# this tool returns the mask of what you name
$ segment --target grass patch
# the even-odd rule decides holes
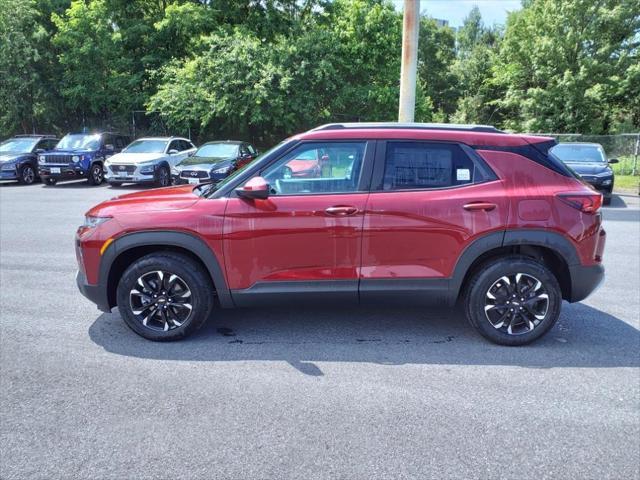
[[[625,175],[629,175],[633,172],[633,168],[634,156],[618,156],[619,163],[611,165],[611,167],[616,174]],[[640,159],[639,163],[638,167],[640,167]]]
[[[632,190],[638,193],[638,186],[640,182],[640,176],[624,175],[616,175],[615,178],[614,189],[617,190],[617,189]]]

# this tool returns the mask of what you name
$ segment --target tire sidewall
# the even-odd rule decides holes
[[[211,283],[200,266],[186,256],[169,254],[151,254],[137,261],[126,270],[119,281],[117,289],[117,302],[121,316],[129,328],[139,335],[147,339],[155,341],[169,341],[181,339],[198,329],[206,320],[211,312],[213,304],[213,292]],[[192,294],[192,299],[191,303],[193,307],[191,315],[181,326],[166,332],[152,330],[144,326],[131,311],[129,300],[129,294],[141,275],[159,270],[176,274],[186,283]]]
[[[27,163],[21,167],[18,178],[19,183],[20,183],[24,185],[30,185],[36,182],[36,170],[31,165]],[[33,171],[33,176],[31,181],[29,182],[25,180],[24,176],[25,172],[27,169],[31,169],[32,173]]]
[[[94,172],[98,167],[102,172],[103,168],[102,164],[98,163],[93,163],[90,168],[88,180],[91,185],[100,185],[104,180],[104,174],[102,173],[100,177],[100,181],[95,180]]]
[[[523,345],[533,342],[548,332],[555,324],[559,316],[562,300],[561,290],[558,281],[550,270],[534,260],[521,257],[510,257],[492,263],[479,270],[473,277],[466,300],[467,317],[474,328],[487,339],[495,343],[512,346]],[[532,275],[541,281],[549,296],[549,305],[547,314],[544,320],[530,332],[519,335],[509,335],[494,328],[486,317],[484,310],[486,293],[493,283],[503,276],[518,273],[523,273]]]

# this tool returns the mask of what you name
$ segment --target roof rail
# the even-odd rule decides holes
[[[18,138],[38,137],[49,138],[56,138],[56,136],[52,134],[39,134],[35,133],[33,134],[17,134],[13,137]]]
[[[313,131],[345,129],[405,129],[428,130],[443,130],[470,131],[492,133],[506,133],[493,126],[487,125],[461,124],[433,123],[411,123],[389,122],[349,122],[347,123],[332,123],[323,125],[311,130]]]

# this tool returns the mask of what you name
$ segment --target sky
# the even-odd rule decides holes
[[[474,5],[477,5],[480,10],[485,25],[504,24],[507,16],[507,12],[517,10],[521,8],[521,4],[520,0],[420,0],[420,10],[422,14],[426,14],[432,17],[449,21],[450,26],[455,27],[461,26],[465,18]],[[402,8],[403,0],[394,0],[393,2],[400,11]]]

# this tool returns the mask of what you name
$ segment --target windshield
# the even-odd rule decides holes
[[[164,153],[166,146],[168,142],[164,140],[136,140],[124,149],[124,152],[129,153]]]
[[[56,147],[57,150],[98,150],[100,147],[100,142],[101,138],[100,134],[68,134],[60,140]]]
[[[606,159],[602,146],[596,145],[564,144],[559,144],[552,148],[551,151],[555,156],[564,162],[605,163]]]
[[[27,138],[17,138],[15,139],[10,139],[0,143],[0,152],[12,152],[21,153],[30,152],[35,145],[39,139]]]
[[[195,154],[195,156],[200,157],[207,157],[228,158],[237,156],[238,148],[239,146],[236,144],[215,143],[213,144],[206,144],[200,147]]]
[[[250,166],[254,166],[258,162],[264,157],[271,154],[273,152],[289,141],[289,139],[286,139],[275,146],[259,155],[254,161],[246,164],[221,181],[217,183],[213,184],[206,184],[201,187],[201,192],[203,196],[208,196],[214,193],[215,191],[233,181],[237,176],[241,174]]]

